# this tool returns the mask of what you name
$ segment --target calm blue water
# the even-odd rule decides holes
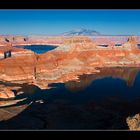
[[[56,84],[51,84],[51,86],[57,87],[53,89],[51,89],[48,91],[44,91],[44,93],[48,93],[49,95],[52,99],[57,98],[63,98],[72,99],[73,102],[86,102],[91,100],[95,102],[98,102],[110,99],[115,99],[119,101],[133,101],[137,99],[140,99],[140,72],[138,72],[132,85],[129,86],[124,79],[118,78],[112,78],[111,75],[106,77],[94,80],[92,81],[91,79],[91,84],[88,84],[90,85],[84,87],[84,82],[84,81],[88,81],[90,78],[92,76],[94,77],[94,75],[83,75],[88,77],[84,79],[83,80],[81,75],[81,81],[83,84],[80,85],[80,83],[74,82],[68,82],[64,84],[60,83]],[[130,79],[134,77],[129,77],[131,78],[127,80],[132,80]],[[75,88],[75,89],[73,88],[74,86]],[[96,75],[95,76],[96,78]],[[86,85],[86,82],[85,83]],[[71,89],[72,88],[74,89]],[[54,94],[51,94],[52,93]]]
[[[9,128],[6,126],[11,126],[11,128],[22,128],[23,126],[22,122],[25,121],[26,123],[26,128],[33,128],[31,124],[37,124],[36,120],[31,119],[36,115],[44,121],[46,121],[46,126],[40,127],[44,129],[128,129],[126,122],[127,117],[135,114],[140,112],[140,68],[105,68],[101,69],[101,73],[94,74],[90,75],[83,75],[79,77],[80,82],[70,81],[63,83],[53,83],[48,86],[53,87],[50,89],[42,90],[35,86],[23,84],[21,89],[26,94],[17,95],[15,99],[27,98],[27,99],[16,104],[16,106],[20,106],[26,104],[33,103],[29,107],[12,119],[5,123],[5,128]],[[35,102],[43,99],[44,102],[41,104]],[[28,118],[22,121],[21,122],[21,118],[25,118],[23,117]],[[0,124],[0,128],[3,128]],[[40,128],[36,126],[34,128]]]
[[[52,87],[51,89],[41,90],[40,89],[34,90],[33,94],[30,95],[30,99],[37,100],[37,98],[46,98],[50,100],[55,100],[56,98],[61,99],[67,99],[72,101],[73,102],[87,102],[88,100],[92,100],[96,102],[105,100],[113,98],[115,98],[121,101],[131,101],[140,98],[140,75],[139,68],[125,68],[124,72],[119,74],[119,77],[115,76],[112,71],[113,75],[109,74],[110,75],[106,76],[106,69],[103,69],[102,76],[96,75],[97,74],[89,75],[83,75],[79,77],[80,81],[81,82],[69,81],[65,83],[53,83],[48,86]],[[37,88],[34,86],[30,86],[31,89]],[[28,91],[27,94],[28,96]]]
[[[33,51],[38,54],[41,54],[47,52],[56,48],[58,46],[46,45],[29,45],[25,46],[17,46],[18,48],[22,48],[29,49]]]

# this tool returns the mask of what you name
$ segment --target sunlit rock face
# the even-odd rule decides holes
[[[34,71],[33,71],[34,69],[36,58],[34,55],[26,55],[28,56],[14,57],[8,58],[1,61],[0,64],[0,70],[1,76],[0,80],[9,81],[16,81],[32,79],[34,78]]]
[[[76,36],[74,37],[43,37],[46,38],[41,40],[47,40],[46,42],[51,44],[55,43],[61,44],[59,47],[51,51],[47,52],[43,54],[36,54],[33,52],[25,49],[17,48],[10,46],[3,46],[0,52],[3,56],[4,49],[12,51],[12,56],[8,58],[0,60],[0,80],[5,81],[17,83],[25,83],[32,84],[36,85],[41,88],[44,89],[48,88],[48,84],[58,82],[64,82],[72,80],[78,80],[78,75],[89,74],[100,72],[97,68],[108,67],[140,67],[140,51],[137,47],[137,37],[129,37],[126,43],[122,44],[122,46],[115,46],[110,42],[102,40],[104,42],[108,43],[108,47],[104,47],[98,46],[101,42],[98,42],[89,37],[84,36]],[[31,39],[27,39],[20,37],[16,38],[13,40],[17,42],[28,41]],[[40,40],[37,41],[41,43],[40,38],[36,37]],[[32,41],[33,43],[33,39],[34,41],[33,36]]]
[[[20,45],[24,45],[39,44],[43,44],[41,45],[46,44],[50,44],[59,45],[63,44],[64,38],[57,36],[58,37],[44,36],[14,36],[10,35],[8,36],[0,36],[0,44],[1,46],[6,45],[12,44],[13,46]]]
[[[72,39],[70,38],[76,38],[76,39],[80,37],[81,38],[87,38],[92,40],[96,45],[105,44],[112,46],[114,46],[116,44],[123,44],[127,41],[130,36],[100,36],[102,35],[98,36],[95,35],[91,36],[84,36],[80,35],[79,37],[79,35],[75,36],[15,36],[11,35],[3,36],[5,35],[0,35],[0,45],[12,44],[15,45],[38,44],[51,44],[62,45],[66,42],[65,41]],[[137,43],[140,44],[140,38],[139,36],[135,37],[137,38]]]
[[[15,97],[14,93],[9,89],[7,88],[4,88],[0,89],[0,98],[4,99],[8,99],[13,98]]]
[[[127,117],[126,121],[130,130],[140,130],[140,114],[135,114],[137,115]]]
[[[8,35],[10,36],[0,36],[0,45],[7,45],[11,44],[16,45],[28,44],[28,37],[24,36],[12,36]]]

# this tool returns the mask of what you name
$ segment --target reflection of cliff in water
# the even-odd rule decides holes
[[[69,90],[73,92],[79,91],[83,90],[92,84],[93,81],[104,78],[109,77],[115,78],[115,79],[117,78],[125,81],[128,87],[129,85],[129,87],[133,86],[135,79],[137,75],[140,70],[139,68],[129,68],[118,67],[114,68],[104,68],[100,69],[100,72],[95,74],[89,75],[85,75],[79,76],[79,82],[74,81],[70,81],[65,83],[65,87]]]
[[[58,84],[60,83],[53,83],[48,85],[49,88],[50,86],[50,89],[42,90],[36,86],[35,85],[21,84],[10,83],[0,82],[0,86],[3,86],[8,87],[14,91],[16,96],[15,99],[15,104],[17,99],[18,100],[26,99],[25,101],[18,105],[29,103],[36,100],[41,99],[44,97],[46,98],[47,95],[45,94],[53,93],[53,95],[57,94],[58,97],[58,93],[56,92],[60,92],[54,87],[59,87],[59,89],[63,89],[64,90],[63,92],[65,93],[69,91],[71,92],[88,93],[90,92],[96,94],[104,94],[102,93],[106,91],[100,90],[94,90],[95,86],[97,88],[104,88],[108,89],[111,87],[103,85],[102,86],[103,81],[102,79],[105,79],[104,83],[106,83],[107,80],[105,78],[110,77],[108,78],[112,78],[108,80],[111,82],[114,81],[113,79],[117,79],[116,86],[114,84],[116,83],[113,83],[113,86],[117,88],[118,87],[118,83],[123,84],[118,81],[122,80],[127,85],[125,90],[124,93],[133,92],[135,92],[139,88],[135,89],[135,87],[130,91],[127,87],[133,87],[134,82],[138,74],[140,69],[138,68],[124,68],[118,67],[114,68],[101,68],[99,73],[93,74],[86,75],[88,74],[86,74],[79,76],[78,82],[77,80],[73,81],[67,81],[69,82]],[[3,106],[4,104],[9,105],[14,103],[14,99],[13,101],[7,101],[0,101],[0,106]],[[111,94],[109,95],[105,94],[108,96],[117,94],[116,93],[116,91],[114,89],[109,93]],[[93,89],[87,90],[85,90],[89,87],[93,87]],[[94,85],[98,80],[99,82],[99,84],[98,85]],[[121,86],[124,87],[124,86],[125,85]],[[136,87],[138,87],[137,84]],[[50,91],[53,90],[53,92]],[[111,93],[112,92],[114,92],[115,93]]]
[[[53,88],[42,90],[32,85],[25,84],[20,88],[18,92],[23,91],[24,94],[20,94],[16,96],[16,99],[20,99],[24,98],[25,100],[10,106],[0,108],[0,129],[128,129],[126,122],[127,117],[135,114],[140,112],[139,105],[140,107],[140,101],[139,86],[140,80],[138,72],[139,72],[139,68],[102,68],[99,73],[88,75],[83,75],[79,77],[79,82],[75,81],[70,81],[66,83],[56,83],[49,85]],[[71,91],[77,92],[77,94],[71,94]],[[110,79],[106,79],[107,76]],[[108,83],[107,85],[104,83]],[[113,83],[110,85],[108,84]]]

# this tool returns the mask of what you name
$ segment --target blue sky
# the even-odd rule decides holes
[[[110,35],[125,35],[129,34],[134,35],[140,35],[140,10],[0,10],[0,34],[4,34],[25,35],[55,35],[75,29],[81,28],[92,29],[97,31],[103,34]]]

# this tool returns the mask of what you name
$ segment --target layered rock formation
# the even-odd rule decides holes
[[[17,45],[15,44],[19,45],[23,45],[21,44],[25,45],[23,44],[28,44],[28,37],[24,36],[12,36],[8,35],[10,36],[0,36],[0,45],[12,44],[15,45],[13,44]]]
[[[28,89],[32,95],[32,91],[28,86],[31,85],[35,85],[42,89],[47,89],[51,88],[51,83],[65,83],[66,88],[71,91],[79,91],[80,89],[84,89],[90,85],[92,81],[98,79],[103,78],[107,76],[111,76],[114,78],[120,78],[126,81],[128,86],[132,86],[136,75],[139,71],[137,69],[133,68],[132,71],[127,71],[128,67],[136,67],[140,67],[140,51],[137,46],[138,42],[138,37],[125,37],[119,42],[117,42],[119,39],[119,37],[115,37],[111,39],[103,37],[96,39],[91,37],[79,36],[73,37],[46,37],[42,38],[36,37],[26,39],[21,37],[17,38],[10,38],[1,40],[1,44],[0,51],[2,58],[0,61],[0,81],[2,81],[0,84],[0,99],[13,99],[17,95],[25,93]],[[42,54],[37,54],[29,50],[19,48],[15,48],[14,45],[20,45],[25,43],[29,44],[29,40],[33,44],[41,43],[52,44],[58,44],[59,47],[49,52]],[[128,125],[131,130],[138,129],[139,131],[139,115],[133,118],[129,117],[127,120]],[[4,59],[4,52],[11,51],[12,56]],[[7,120],[8,119],[16,115],[14,114],[6,116]],[[5,102],[1,100],[0,106],[4,106]],[[116,42],[122,44],[119,46],[115,46]],[[105,72],[102,69],[103,67],[108,67]],[[22,87],[23,84],[27,84],[27,87]],[[99,115],[102,118],[102,109]],[[101,46],[105,44],[109,45],[107,47]],[[95,105],[91,105],[89,105],[91,109]],[[4,85],[8,82],[11,84]],[[85,76],[82,74],[90,74]],[[118,67],[124,67],[123,69]],[[13,103],[15,101],[9,101]],[[122,104],[119,106],[122,108]],[[122,40],[125,38],[126,41]],[[96,73],[96,76],[93,75]],[[66,110],[69,112],[69,109]],[[82,81],[79,83],[78,81]],[[116,116],[117,112],[114,116]],[[5,114],[5,112],[2,113]]]
[[[75,37],[66,37],[62,39],[61,37],[57,38],[58,37],[50,37],[47,41],[50,43],[56,42],[61,45],[57,48],[52,51],[45,53],[40,55],[28,50],[21,49],[13,47],[13,44],[9,49],[8,46],[3,46],[2,49],[10,50],[13,55],[11,57],[1,60],[0,61],[0,80],[15,83],[24,83],[33,84],[38,86],[43,89],[44,88],[48,88],[48,84],[58,82],[64,82],[72,80],[77,80],[79,75],[86,74],[91,74],[100,71],[95,68],[104,67],[119,67],[117,66],[124,67],[140,67],[140,51],[137,47],[137,37],[130,37],[127,42],[120,46],[113,46],[113,43],[108,44],[108,47],[97,46],[101,43],[93,40],[92,38],[88,37],[77,36]],[[22,37],[18,39],[24,40]],[[3,53],[3,50],[0,52]],[[42,41],[38,40],[40,42]]]
[[[0,46],[9,45],[11,45],[12,43],[13,46],[24,45],[40,44],[44,45],[42,44],[57,45],[61,45],[63,42],[64,38],[63,37],[55,36],[57,37],[45,36],[0,36]]]
[[[8,36],[4,35],[0,35],[0,46],[7,45],[7,44],[18,45],[23,45],[40,44],[45,44],[43,45],[47,44],[58,45],[64,44],[65,40],[72,38],[79,37],[79,36],[79,35],[75,36],[18,36],[10,35]],[[102,35],[98,36],[96,35],[94,36],[88,36],[89,39],[90,37],[90,39],[98,44],[113,44],[111,45],[119,44],[123,44],[128,41],[129,36],[100,36]],[[140,44],[140,36],[135,37],[137,38],[137,43]],[[86,39],[86,36],[82,35],[80,35],[81,37],[85,37]]]

